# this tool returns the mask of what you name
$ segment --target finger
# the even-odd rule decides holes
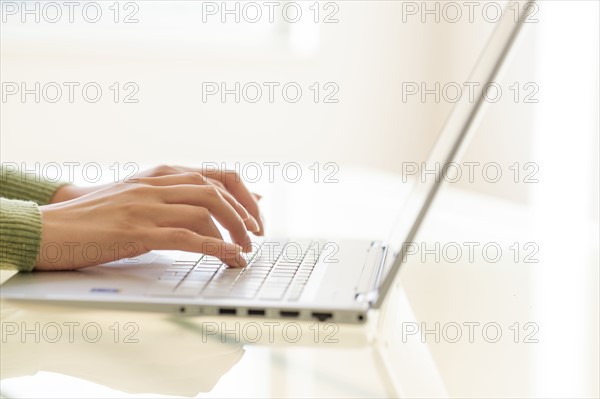
[[[255,234],[260,235],[264,235],[264,224],[257,201],[241,180],[240,176],[235,171],[221,170],[214,168],[206,168],[200,169],[178,166],[169,166],[168,171],[192,172],[202,174],[204,177],[221,182],[225,187],[242,206],[247,210],[257,223],[259,229]]]
[[[241,217],[235,210],[223,197],[218,189],[211,185],[202,186],[192,185],[177,185],[166,187],[158,187],[160,198],[167,203],[174,204],[184,204],[198,206],[207,208],[222,226],[230,232],[232,240],[240,245],[247,251],[251,251],[251,241],[249,237],[244,223]]]
[[[208,182],[214,185],[220,189],[222,194],[234,207],[240,214],[245,223],[248,230],[256,234],[260,233],[261,229],[260,225],[257,219],[247,211],[245,207],[230,193],[222,182],[218,180],[211,178],[207,178]],[[262,198],[260,195],[258,199]]]
[[[213,179],[208,179],[210,184],[211,184],[219,189],[219,191],[223,197],[238,213],[241,217],[245,224],[248,230],[254,233],[258,232],[261,229],[256,219],[251,215],[248,212],[234,197],[229,191],[227,191],[221,183],[217,181],[218,184],[212,184]]]
[[[225,190],[226,190],[225,185],[219,181],[215,179],[209,178],[207,178],[208,181],[217,186]]]
[[[262,219],[257,201],[244,184],[238,174],[233,171],[210,169],[205,169],[200,171],[205,177],[220,181],[226,188],[256,220],[259,226],[259,230],[257,235],[264,235],[264,224]]]
[[[169,227],[184,228],[192,231],[198,234],[223,240],[222,235],[212,220],[209,210],[205,208],[187,205],[170,204],[166,205],[162,204],[150,212],[156,225],[160,227]]]
[[[260,201],[263,197],[261,195],[254,193],[252,193],[252,194],[256,200],[256,201]]]
[[[179,250],[191,252],[197,252],[216,257],[229,266],[236,267],[244,267],[248,264],[241,255],[242,248],[240,246],[211,237],[202,236],[186,229],[178,228],[156,228],[149,230],[144,238],[144,246],[150,250]]]
[[[212,179],[208,179],[198,172],[187,172],[182,174],[167,175],[155,177],[139,178],[137,182],[157,186],[168,186],[185,184],[208,185],[213,185],[219,189],[223,197],[235,210],[239,214],[248,230],[256,234],[260,229],[258,222],[248,212],[224,187],[222,183]],[[218,185],[212,183],[214,182],[218,183]]]

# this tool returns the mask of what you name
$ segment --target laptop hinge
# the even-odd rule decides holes
[[[355,288],[355,300],[361,302],[366,300],[370,302],[376,298],[377,291],[381,281],[383,268],[385,263],[388,247],[386,243],[378,241],[373,241],[368,249],[359,280],[357,285]]]

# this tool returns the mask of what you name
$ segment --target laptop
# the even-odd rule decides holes
[[[399,208],[399,218],[386,241],[319,239],[266,239],[256,242],[251,252],[244,255],[249,265],[244,268],[228,268],[216,258],[195,253],[160,251],[76,271],[20,273],[8,280],[0,289],[0,296],[5,299],[50,302],[90,307],[174,313],[185,315],[221,315],[327,321],[342,323],[365,323],[371,309],[378,309],[386,297],[406,257],[407,244],[413,241],[443,181],[448,168],[438,168],[438,176],[424,184],[416,182],[408,197]],[[475,126],[485,104],[483,87],[496,79],[522,27],[533,2],[519,2],[521,12],[518,21],[514,21],[514,12],[506,10],[479,58],[468,81],[478,83],[475,101],[465,96],[456,103],[426,161],[427,165],[447,165],[459,156]],[[335,263],[331,258],[330,243],[336,243]]]

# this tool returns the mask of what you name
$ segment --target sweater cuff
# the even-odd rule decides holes
[[[49,204],[53,196],[59,188],[63,186],[69,184],[65,182],[58,182],[36,181],[36,182],[28,184],[26,191],[28,194],[28,200],[33,201],[40,206]]]
[[[0,218],[1,222],[0,229],[0,268],[5,269],[16,269],[20,271],[32,271],[35,265],[40,246],[42,225],[40,209],[34,202],[15,200],[9,200],[4,198],[0,198]]]
[[[6,165],[2,164],[0,167],[0,174],[1,178],[0,185],[0,197],[18,200],[34,201],[39,205],[44,205],[49,204],[52,197],[57,190],[68,183],[63,181],[50,181],[35,173],[22,171],[11,165]]]
[[[57,183],[40,180],[33,178],[25,179],[24,184],[5,185],[2,194],[4,198],[32,201],[40,205],[44,205],[49,204],[52,197],[59,188],[67,184],[66,182],[57,182]]]

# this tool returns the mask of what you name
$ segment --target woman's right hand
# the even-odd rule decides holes
[[[198,173],[185,173],[165,176],[138,178],[135,183],[117,183],[75,199],[41,207],[42,219],[42,238],[36,270],[71,270],[135,256],[154,250],[179,250],[204,253],[218,258],[228,265],[242,267],[247,265],[240,252],[250,250],[252,244],[247,232],[256,229],[256,223],[245,208],[227,191],[208,182],[204,176]],[[234,244],[225,241],[213,221],[212,216],[228,231]]]

